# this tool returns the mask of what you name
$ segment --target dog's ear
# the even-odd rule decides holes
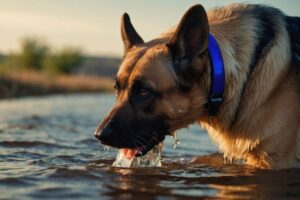
[[[180,58],[185,57],[191,60],[201,53],[207,49],[208,43],[209,27],[208,22],[207,15],[204,9],[201,5],[195,5],[188,10],[184,15],[181,20],[174,34],[171,38],[168,45],[172,48],[175,58]]]
[[[192,73],[191,65],[195,59],[199,57],[203,53],[207,51],[208,47],[209,27],[208,22],[207,15],[204,8],[200,5],[195,5],[188,10],[184,15],[181,20],[174,33],[167,45],[171,51],[172,56],[175,70],[181,80],[187,82],[184,84],[189,84],[186,79],[191,79],[190,73]]]
[[[143,40],[136,31],[131,23],[129,15],[126,13],[124,13],[121,20],[121,34],[124,46],[124,52],[126,55],[126,53],[132,46],[143,43],[145,42]]]

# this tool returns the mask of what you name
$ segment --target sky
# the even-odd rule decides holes
[[[123,52],[123,47],[120,35],[120,19],[124,11],[128,13],[135,28],[145,41],[150,40],[178,23],[181,17],[188,8],[196,4],[201,4],[208,10],[213,7],[225,5],[238,2],[253,3],[260,3],[270,5],[280,9],[289,15],[299,16],[300,8],[300,0],[250,0],[246,1],[240,0],[150,0],[47,0],[0,0],[0,53],[7,53],[18,50],[20,40],[25,37],[36,37],[45,41],[54,48],[57,49],[67,46],[77,47],[82,49],[84,53],[91,55],[106,56],[121,56]]]

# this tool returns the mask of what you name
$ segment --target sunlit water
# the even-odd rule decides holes
[[[300,199],[300,170],[275,171],[259,170],[240,165],[230,164],[224,164],[221,156],[217,154],[211,155],[217,151],[216,147],[212,145],[206,133],[197,126],[190,126],[190,128],[179,131],[177,137],[180,142],[173,148],[174,140],[168,137],[164,144],[161,167],[149,168],[116,168],[112,166],[118,152],[113,149],[107,150],[94,139],[93,132],[99,122],[112,106],[114,99],[112,95],[70,95],[68,96],[57,96],[0,101],[0,199],[42,199],[46,198],[75,199],[171,199],[201,198],[258,199]],[[203,156],[195,162],[190,161],[197,156]]]

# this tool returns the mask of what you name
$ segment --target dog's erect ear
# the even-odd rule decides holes
[[[171,46],[174,50],[175,55],[172,56],[179,57],[186,57],[191,60],[197,56],[197,55],[202,53],[203,51],[207,49],[208,43],[209,28],[208,23],[207,15],[204,9],[201,5],[195,5],[188,10],[184,15],[181,20],[174,34],[169,42],[169,46]]]
[[[126,13],[124,13],[121,20],[121,34],[124,46],[124,52],[126,55],[126,53],[132,46],[143,43],[145,42],[143,40],[136,31],[131,23],[129,15]]]
[[[181,78],[191,78],[188,73],[192,73],[190,68],[192,61],[208,49],[209,26],[208,23],[207,15],[204,9],[201,5],[195,5],[188,10],[184,15],[181,20],[174,33],[167,45],[170,49],[172,54],[175,70],[177,74],[180,74]]]

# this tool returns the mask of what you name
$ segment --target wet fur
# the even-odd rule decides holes
[[[209,30],[216,38],[220,46],[225,66],[226,86],[223,103],[216,117],[210,117],[205,107],[210,88],[210,65],[207,51],[204,44],[198,57],[188,63],[193,69],[193,81],[186,90],[182,88],[183,79],[174,66],[174,54],[168,45],[176,33],[176,28],[145,44],[138,35],[134,35],[138,42],[133,45],[125,38],[125,56],[116,78],[122,81],[124,90],[117,98],[117,107],[128,101],[131,84],[139,77],[148,83],[160,96],[156,99],[147,115],[163,115],[166,122],[169,126],[171,132],[195,122],[199,123],[208,130],[209,135],[219,147],[224,156],[230,160],[243,160],[248,164],[258,167],[278,169],[283,168],[300,167],[300,108],[299,103],[300,95],[299,88],[300,77],[296,74],[300,67],[295,48],[299,48],[295,43],[295,37],[291,38],[299,29],[290,27],[286,16],[275,8],[258,5],[235,4],[225,7],[213,9],[207,13],[209,24]]]

